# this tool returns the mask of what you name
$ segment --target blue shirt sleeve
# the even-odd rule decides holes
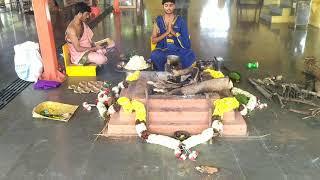
[[[177,37],[178,40],[181,47],[186,49],[190,49],[191,47],[191,45],[189,35],[187,24],[185,22],[181,17],[180,20],[181,18],[180,23],[180,28],[181,26],[180,32],[177,33],[179,33]]]

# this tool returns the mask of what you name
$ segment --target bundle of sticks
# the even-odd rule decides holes
[[[156,82],[152,81],[149,81],[148,84],[150,86],[153,93],[157,93],[169,95],[195,95],[204,93],[208,93],[217,92],[225,90],[229,90],[233,87],[233,83],[227,78],[220,78],[216,79],[208,78],[202,78],[207,75],[200,72],[199,68],[195,67],[191,67],[186,69],[180,70],[173,70],[171,74],[167,80],[157,80]]]
[[[310,74],[314,77],[314,83],[315,93],[316,91],[319,95],[320,93],[320,66],[317,61],[315,57],[306,57],[304,63],[305,69],[305,73]]]
[[[305,115],[309,118],[314,117],[320,115],[320,105],[314,102],[320,95],[315,92],[304,89],[304,86],[298,84],[292,83],[287,83],[282,81],[282,77],[279,76],[275,77],[269,77],[262,79],[257,79],[249,78],[249,83],[253,85],[264,97],[270,100],[274,100],[280,104],[281,108],[285,108],[290,103],[297,103],[313,107],[306,110],[301,110],[289,108],[289,111]]]

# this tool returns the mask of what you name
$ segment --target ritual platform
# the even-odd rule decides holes
[[[120,96],[122,96],[141,101],[145,104],[147,112],[147,122],[148,130],[153,133],[173,136],[174,132],[181,130],[186,131],[193,135],[198,134],[210,126],[212,114],[212,104],[214,100],[220,98],[217,96],[197,96],[185,96],[149,95],[147,89],[147,81],[153,81],[158,78],[164,78],[166,73],[160,72],[147,72],[141,72],[141,76],[138,81],[129,85],[130,86],[122,91]],[[103,133],[106,136],[137,136],[135,128],[135,113],[127,114],[122,109],[117,114],[112,115],[107,127]],[[224,114],[223,121],[224,127],[223,136],[247,136],[247,125],[240,113],[235,111],[236,112],[229,112]]]

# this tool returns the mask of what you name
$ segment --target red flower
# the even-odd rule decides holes
[[[110,93],[110,89],[106,89],[104,93],[104,95],[109,95]]]
[[[109,104],[108,100],[107,102],[106,100],[104,103],[105,106],[108,106]]]

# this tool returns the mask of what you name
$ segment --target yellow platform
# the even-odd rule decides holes
[[[63,50],[64,63],[65,63],[66,74],[69,76],[96,76],[96,71],[97,65],[91,64],[83,66],[84,65],[76,65],[71,63],[70,59],[70,55],[69,51],[68,46],[67,44],[64,44],[62,48]]]

